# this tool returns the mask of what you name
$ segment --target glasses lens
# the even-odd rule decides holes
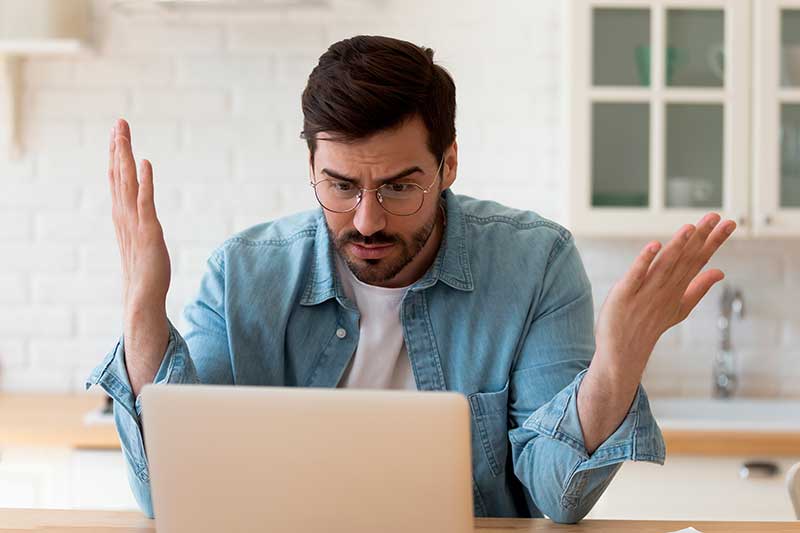
[[[384,184],[379,191],[382,200],[381,204],[385,210],[392,214],[403,216],[407,216],[416,213],[420,208],[424,199],[424,193],[422,189],[415,184],[401,183]]]
[[[316,184],[315,191],[318,200],[323,207],[331,211],[338,212],[346,212],[354,209],[358,202],[360,189],[350,182],[334,180],[324,180]]]

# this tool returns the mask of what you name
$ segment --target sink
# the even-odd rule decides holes
[[[758,399],[744,398],[722,399],[694,398],[676,398],[656,397],[650,399],[651,409],[661,429],[728,430],[800,432],[800,400]]]

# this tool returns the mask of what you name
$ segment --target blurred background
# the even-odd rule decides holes
[[[153,162],[157,205],[174,268],[167,312],[180,327],[182,306],[195,294],[208,254],[230,234],[257,223],[317,206],[307,178],[300,95],[318,58],[332,42],[358,34],[385,34],[430,47],[456,80],[460,166],[454,191],[537,212],[573,230],[594,288],[596,309],[642,247],[713,210],[740,223],[736,236],[711,261],[727,274],[686,321],[661,338],[643,380],[668,441],[668,466],[626,464],[592,516],[631,518],[784,519],[794,518],[784,479],[789,466],[800,459],[800,246],[800,1],[682,0],[599,1],[595,0],[401,0],[282,0],[222,1],[0,0],[0,447],[0,506],[134,508],[112,425],[97,411],[100,395],[82,393],[87,374],[114,347],[122,328],[120,269],[106,178],[108,135],[116,117],[125,117],[131,124],[135,157]]]

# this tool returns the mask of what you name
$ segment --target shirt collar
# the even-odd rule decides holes
[[[423,276],[413,284],[410,290],[421,290],[434,285],[437,281],[441,281],[454,289],[465,291],[473,291],[474,284],[469,262],[468,247],[466,240],[466,221],[458,199],[448,188],[442,194],[447,220],[445,233],[433,264]],[[317,225],[309,274],[300,304],[305,305],[316,305],[335,297],[345,308],[351,305],[344,293],[335,266],[335,250],[332,245],[323,212],[320,207],[317,216]]]

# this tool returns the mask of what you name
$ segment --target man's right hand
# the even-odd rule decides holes
[[[112,200],[112,216],[121,258],[123,278],[124,340],[127,370],[135,398],[144,384],[152,382],[163,358],[169,340],[169,329],[166,311],[166,297],[170,280],[170,260],[161,225],[157,217],[154,203],[152,166],[149,161],[142,159],[138,174],[132,150],[130,127],[125,120],[119,119],[112,130],[110,145],[108,176]]]

